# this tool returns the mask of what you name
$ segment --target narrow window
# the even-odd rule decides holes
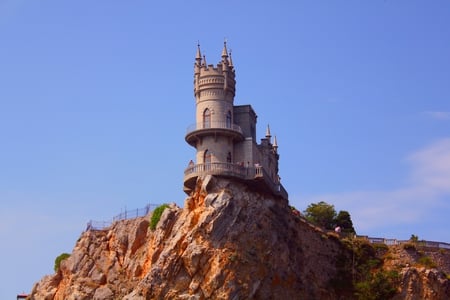
[[[203,128],[210,128],[211,126],[211,114],[209,109],[207,108],[206,108],[203,113]]]
[[[228,111],[226,118],[226,126],[227,128],[231,128],[232,119],[231,115],[231,111]]]
[[[205,150],[204,155],[204,163],[206,164],[210,164],[211,162],[211,153],[207,150]]]
[[[227,163],[231,163],[232,161],[231,152],[228,152],[227,159]]]

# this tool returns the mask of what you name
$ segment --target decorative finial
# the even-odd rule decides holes
[[[202,58],[201,53],[199,40],[197,44],[197,49],[196,60],[197,62],[198,60],[199,64]]]
[[[232,56],[232,49],[230,49],[229,54],[229,60],[228,58],[229,62],[230,67],[233,67]]]
[[[203,55],[203,65],[207,67],[206,57],[207,56]]]
[[[224,62],[227,57],[228,59],[228,52],[226,46],[227,42],[225,38],[224,40],[224,45],[222,53],[222,55],[223,60]]]
[[[270,140],[268,141],[270,141],[271,136],[269,124],[267,125],[266,134],[266,138]]]
[[[275,135],[274,137],[273,147],[275,151],[276,152],[277,152],[278,146],[277,139]]]

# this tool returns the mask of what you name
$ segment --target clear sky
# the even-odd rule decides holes
[[[187,127],[195,121],[195,103],[193,95],[193,63],[198,40],[209,64],[219,62],[224,37],[232,50],[237,79],[236,104],[251,104],[258,115],[258,136],[262,138],[268,123],[278,139],[282,182],[289,193],[291,204],[303,211],[310,203],[322,200],[335,205],[336,209],[349,211],[359,235],[407,239],[414,233],[422,239],[450,242],[449,218],[450,208],[450,1],[375,0],[371,1],[112,1],[0,0],[0,244],[0,299],[13,299],[17,293],[30,291],[33,284],[46,274],[52,274],[55,256],[70,251],[89,220],[108,220],[123,210],[143,207],[148,203],[175,202],[182,207],[186,196],[182,191],[183,171],[196,152],[183,140]]]

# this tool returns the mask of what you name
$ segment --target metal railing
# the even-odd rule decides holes
[[[87,224],[87,226],[86,231],[91,230],[103,230],[110,227],[114,222],[122,220],[133,219],[138,217],[142,217],[148,215],[152,210],[158,206],[160,205],[158,204],[148,204],[143,208],[131,210],[126,210],[123,212],[113,217],[111,221],[98,221],[90,220]]]
[[[412,241],[410,240],[402,240],[383,238],[376,237],[362,236],[355,236],[358,238],[368,240],[370,243],[375,244],[385,244],[389,246],[394,245],[399,245],[403,244],[412,243]],[[421,241],[413,242],[419,246],[427,247],[431,248],[448,249],[450,250],[450,245],[449,243],[433,241],[419,240]]]

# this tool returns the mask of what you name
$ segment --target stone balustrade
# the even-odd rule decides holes
[[[281,184],[273,180],[262,166],[249,166],[233,163],[227,163],[215,162],[217,163],[194,164],[187,167],[184,173],[184,182],[186,183],[201,175],[213,175],[233,177],[246,180],[262,179],[266,185],[273,193],[281,196],[285,199],[289,199],[287,192]]]

